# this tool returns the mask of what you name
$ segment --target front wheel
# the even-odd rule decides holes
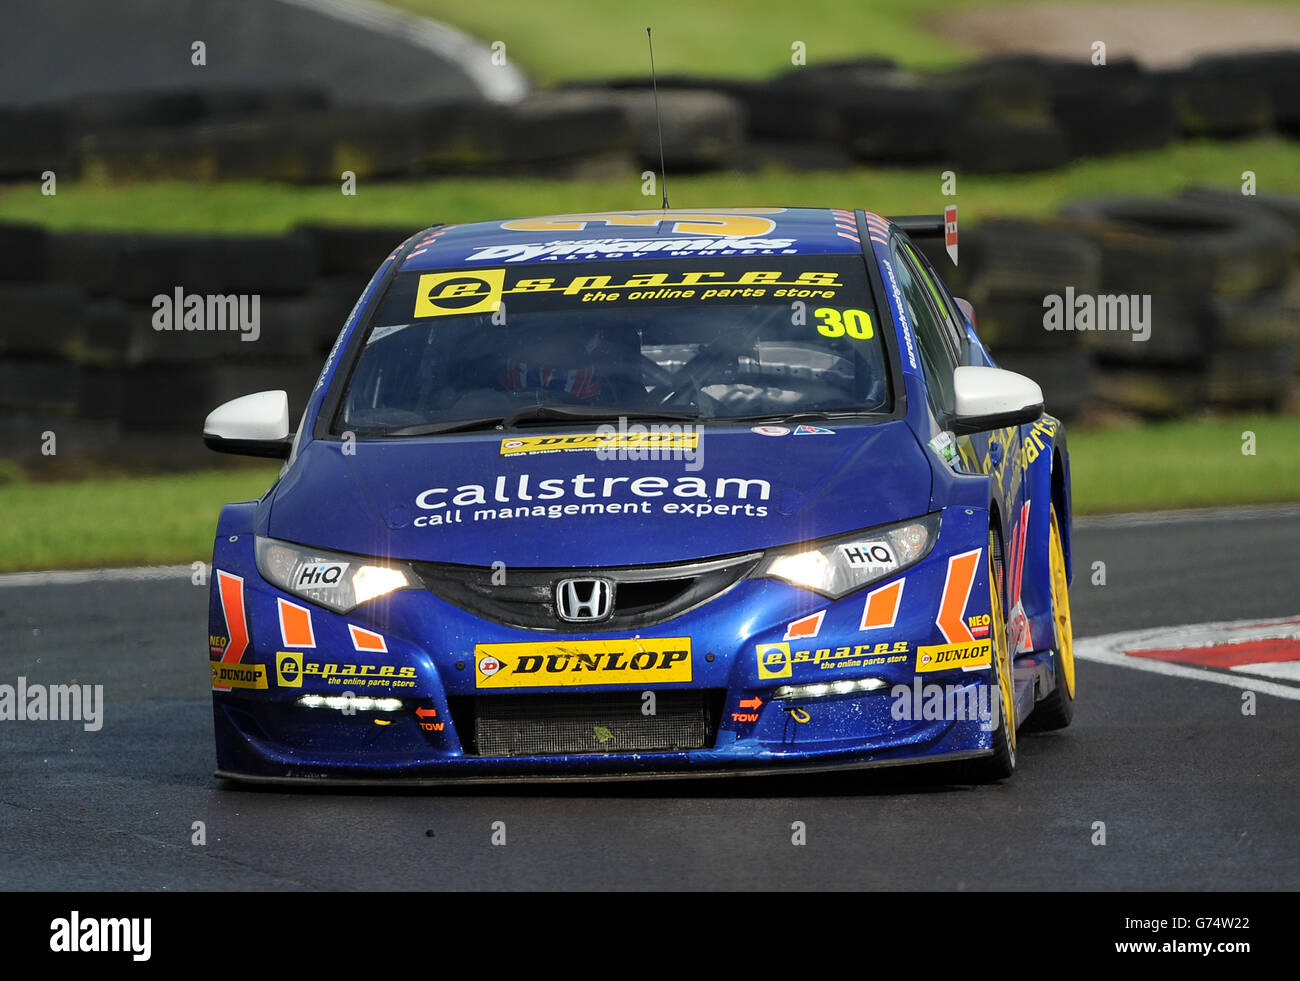
[[[1075,689],[1075,667],[1073,653],[1073,640],[1067,576],[1061,536],[1056,512],[1053,505],[1050,523],[1049,554],[1056,675],[1056,686],[1050,694],[1040,701],[1026,722],[1026,728],[1036,731],[1047,731],[1063,728],[1069,725],[1074,715]]]
[[[1017,745],[1012,666],[1005,617],[1003,559],[1000,537],[990,528],[989,537],[989,575],[993,652],[990,676],[991,695],[996,701],[997,724],[992,735],[993,755],[966,762],[960,770],[970,782],[988,782],[1011,777],[1016,767]]]

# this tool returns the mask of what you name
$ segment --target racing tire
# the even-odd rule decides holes
[[[319,256],[320,274],[325,277],[340,276],[361,277],[361,288],[366,285],[374,271],[387,257],[412,234],[409,228],[374,226],[361,226],[357,227],[316,223],[306,223],[297,225],[295,231],[314,240]],[[359,287],[353,298],[361,292]]]
[[[1205,398],[1213,407],[1234,409],[1260,409],[1272,412],[1280,411],[1291,387],[1292,368],[1295,360],[1295,345],[1288,343],[1269,348],[1251,349],[1227,349],[1213,353],[1207,365],[1205,379]]]
[[[1145,368],[1115,367],[1102,364],[1095,376],[1094,389],[1097,401],[1112,407],[1150,417],[1186,416],[1204,403],[1204,375],[1200,369]]]
[[[1065,136],[1053,120],[1016,121],[999,119],[991,120],[969,119],[960,124],[952,153],[957,169],[972,173],[1019,173],[1049,170],[1065,165],[1071,159],[1067,153]]]
[[[1127,321],[1101,329],[1102,304],[1108,302],[1108,294],[1097,297],[1097,318],[1093,329],[1079,334],[1080,342],[1101,364],[1140,367],[1163,366],[1197,368],[1204,365],[1208,353],[1214,346],[1213,305],[1219,301],[1213,298],[1189,298],[1174,294],[1149,294],[1149,306],[1137,307],[1133,297],[1120,293],[1119,298],[1128,305]],[[1136,324],[1139,311],[1146,316],[1146,335],[1129,328]],[[1242,298],[1229,298],[1236,302]]]
[[[1014,686],[1006,620],[1004,561],[1000,536],[990,527],[989,536],[989,577],[992,614],[993,663],[990,672],[990,680],[998,699],[998,724],[992,735],[993,755],[963,762],[956,772],[964,782],[985,783],[1008,778],[1014,773],[1017,756],[1017,740],[1014,710]]]
[[[1184,138],[1233,139],[1270,131],[1273,127],[1273,105],[1269,95],[1262,86],[1245,79],[1211,76],[1206,72],[1194,69],[1162,73],[1155,76],[1156,83],[1167,85],[1172,97],[1179,129]]]
[[[1067,727],[1073,719],[1076,687],[1072,624],[1069,601],[1068,584],[1062,541],[1054,504],[1051,509],[1049,548],[1049,563],[1054,639],[1054,658],[1057,677],[1056,689],[1038,703],[1022,727],[1026,731],[1050,731]]]
[[[1101,253],[1096,242],[1077,231],[1070,223],[1057,220],[992,219],[980,223],[969,235],[970,274],[976,284],[973,290],[982,325],[984,319],[981,305],[986,299],[1027,298],[1036,314],[1037,326],[1041,333],[1044,294],[1061,293],[1068,284],[1081,293],[1096,293],[1101,282]]]
[[[6,222],[0,224],[0,281],[36,281],[44,279],[47,266],[47,257],[49,253],[48,234],[41,226]]]
[[[76,287],[37,282],[33,283],[0,283],[0,357],[27,356],[46,358],[63,358],[85,342],[85,298]]]
[[[660,92],[658,97],[662,107],[662,146],[666,168],[675,172],[696,172],[733,168],[741,162],[741,152],[745,142],[746,116],[744,107],[740,101],[724,93],[711,90],[672,89]],[[621,106],[630,122],[634,136],[637,166],[657,172],[660,165],[660,148],[654,94],[649,86],[639,89],[630,88],[604,94]]]
[[[179,285],[189,294],[245,294],[296,296],[308,291],[319,275],[319,262],[315,240],[301,233],[264,236],[172,235],[127,236],[120,240],[114,294],[129,300],[151,301],[157,294],[169,295]]]
[[[1278,131],[1292,134],[1300,132],[1300,106],[1294,96],[1294,82],[1300,67],[1300,52],[1292,48],[1281,48],[1276,50],[1248,51],[1203,56],[1194,62],[1191,70],[1197,76],[1211,82],[1237,83],[1262,88],[1270,99]]]
[[[1284,283],[1289,273],[1289,255],[1297,236],[1286,223],[1265,213],[1225,208],[1188,199],[1121,198],[1078,201],[1062,209],[1063,216],[1080,220],[1079,231],[1097,240],[1101,250],[1101,289],[1105,293],[1172,294],[1190,298],[1249,295]]]
[[[1300,263],[1300,194],[1271,193],[1246,195],[1238,188],[1219,188],[1203,186],[1194,186],[1183,190],[1180,198],[1248,213],[1263,213],[1288,225],[1297,235],[1292,244],[1291,257],[1293,265]]]

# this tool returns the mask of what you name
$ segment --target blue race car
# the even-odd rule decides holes
[[[1064,727],[1072,718],[1075,686],[1070,617],[1070,478],[1065,433],[1032,380],[994,367],[965,301],[955,299],[910,236],[943,231],[945,221],[825,208],[582,214],[433,227],[410,237],[383,262],[348,317],[292,435],[285,392],[260,392],[220,406],[204,425],[212,449],[285,459],[279,480],[261,500],[226,505],[215,535],[209,633],[218,776],[243,781],[385,783],[743,774],[952,761],[964,780],[1002,779],[1014,771],[1018,729]]]

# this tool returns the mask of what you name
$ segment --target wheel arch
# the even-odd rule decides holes
[[[1058,440],[1054,440],[1052,457],[1050,498],[1056,512],[1061,535],[1066,571],[1067,581],[1073,582],[1072,529],[1072,506],[1070,489],[1069,460],[1068,452],[1065,447],[1065,434],[1061,429]]]
[[[1020,562],[1017,574],[1018,596],[1029,623],[1029,650],[1051,647],[1052,627],[1050,576],[1050,511],[1055,508],[1060,526],[1068,579],[1072,575],[1069,462],[1063,425],[1054,417],[1045,415],[1038,425],[1022,427],[1022,451],[1026,453],[1024,478],[1025,500],[1029,508],[1027,529],[1018,530],[1023,556],[1012,560]],[[1009,600],[1014,607],[1017,594],[1009,590]],[[1032,444],[1036,452],[1031,460],[1027,457]],[[1037,450],[1038,441],[1043,444],[1042,450]],[[1041,425],[1044,421],[1051,431]]]

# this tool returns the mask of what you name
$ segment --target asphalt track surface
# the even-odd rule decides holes
[[[104,683],[106,704],[103,729],[90,733],[74,722],[0,722],[0,882],[5,890],[369,890],[588,889],[978,890],[982,889],[1293,890],[1300,886],[1300,700],[1260,694],[1255,716],[1242,715],[1240,689],[1085,661],[1078,664],[1079,701],[1073,726],[1056,734],[1022,735],[1018,771],[1010,781],[979,787],[939,784],[923,768],[813,776],[628,784],[455,788],[392,792],[297,792],[232,788],[215,779],[205,633],[206,589],[174,578],[148,582],[0,585],[0,683]],[[1300,614],[1300,506],[1280,509],[1077,523],[1072,603],[1078,637],[1146,627]],[[1090,583],[1096,561],[1106,563],[1106,585]],[[793,822],[804,822],[806,845],[793,845]],[[196,820],[205,823],[206,845],[191,843]]]

